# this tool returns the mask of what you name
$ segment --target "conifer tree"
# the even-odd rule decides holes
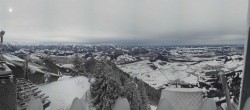
[[[74,58],[73,62],[74,68],[76,72],[76,75],[80,75],[80,73],[83,73],[85,69],[85,67],[82,62],[82,60],[79,56],[78,53],[77,53]]]
[[[139,108],[141,108],[140,106],[142,101],[141,100],[140,93],[137,87],[137,84],[133,81],[129,82],[128,81],[126,85],[125,86],[125,91],[124,89],[125,93],[123,94],[125,94],[130,104],[130,109],[133,110],[142,110]]]
[[[97,110],[112,110],[113,105],[114,107],[115,102],[119,95],[120,91],[119,92],[120,88],[119,88],[120,86],[118,82],[112,77],[110,73],[101,73],[96,76],[96,80],[95,82],[91,84],[91,90],[92,102],[94,106],[95,106]]]
[[[148,101],[148,97],[146,91],[146,89],[144,84],[141,79],[140,81],[139,79],[138,83],[138,87],[140,94],[140,95],[142,102],[140,108],[141,106],[141,110],[149,110]]]

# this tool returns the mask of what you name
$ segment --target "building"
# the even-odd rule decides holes
[[[16,109],[17,104],[16,97],[16,83],[13,77],[11,69],[4,63],[6,62],[0,62],[0,110],[16,110],[17,108]]]

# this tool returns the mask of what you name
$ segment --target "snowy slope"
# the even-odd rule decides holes
[[[187,66],[179,63],[169,63],[165,65],[162,66],[158,64],[161,61],[157,61],[153,63],[154,65],[158,67],[156,70],[154,70],[149,66],[150,62],[151,61],[145,60],[143,61],[138,62],[122,65],[117,66],[124,71],[130,74],[131,76],[136,77],[143,80],[145,82],[152,86],[152,87],[157,88],[163,85],[163,84],[167,84],[170,81],[180,79],[184,81],[189,81],[186,83],[197,83],[197,77],[193,75],[186,72]]]
[[[145,60],[128,64],[120,65],[118,65],[119,68],[125,72],[126,72],[132,76],[132,77],[136,77],[143,80],[145,82],[157,89],[165,84],[166,84],[171,81],[178,80],[184,81],[186,83],[194,84],[198,83],[199,77],[200,77],[204,76],[206,72],[214,71],[218,71],[222,70],[226,72],[224,73],[230,72],[236,70],[241,70],[243,67],[243,61],[236,60],[236,58],[240,56],[236,55],[232,56],[233,60],[226,62],[224,65],[224,61],[218,61],[213,59],[208,61],[196,62],[168,62],[167,61],[165,65],[160,65],[160,60],[151,63],[149,60]],[[157,67],[155,70],[150,67],[150,65],[153,65]]]
[[[88,78],[81,76],[78,77],[70,78],[63,79],[59,81],[53,82],[48,84],[42,85],[38,88],[41,90],[49,96],[49,100],[51,101],[50,110],[69,110],[70,107],[75,97],[81,98],[89,88],[90,86],[89,81],[88,83]]]

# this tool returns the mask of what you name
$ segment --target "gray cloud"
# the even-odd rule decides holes
[[[159,43],[168,45],[181,44],[242,44],[247,33],[247,5],[248,0],[167,0],[2,0],[0,6],[0,28],[6,30],[6,41],[11,42],[24,41],[28,42],[51,41],[89,42],[98,41],[123,40],[132,40],[141,41],[149,43]],[[11,13],[8,11],[11,7],[13,10]]]

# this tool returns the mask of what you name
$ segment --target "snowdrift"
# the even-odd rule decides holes
[[[90,86],[90,83],[88,82],[88,78],[82,76],[78,76],[78,77],[63,79],[59,81],[54,82],[40,86],[39,89],[46,93],[50,98],[51,104],[50,110],[69,110],[70,107],[75,97],[80,98],[86,93]]]

